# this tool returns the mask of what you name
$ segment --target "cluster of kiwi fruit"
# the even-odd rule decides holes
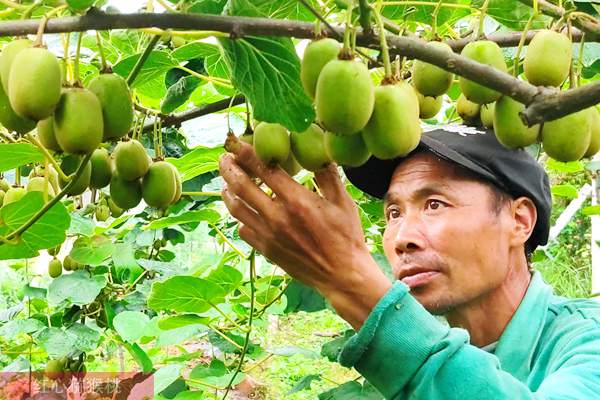
[[[181,194],[181,178],[175,166],[161,159],[151,160],[144,147],[138,140],[130,140],[127,135],[133,125],[133,107],[131,94],[126,81],[119,75],[105,71],[90,81],[86,88],[78,84],[69,86],[63,85],[61,70],[58,60],[49,50],[33,44],[29,39],[18,39],[5,46],[0,57],[0,123],[10,131],[23,135],[35,129],[37,138],[45,148],[62,155],[61,168],[67,176],[76,172],[85,156],[92,153],[90,160],[84,167],[80,176],[66,193],[73,196],[81,194],[88,188],[101,189],[110,185],[110,199],[98,207],[97,215],[100,219],[107,218],[107,207],[114,215],[138,205],[142,198],[152,207],[165,208],[178,200]],[[20,200],[29,190],[42,189],[52,197],[70,182],[59,178],[59,174],[50,166],[48,171],[39,167],[32,170],[27,188],[17,187],[9,188],[4,197],[11,201]],[[104,142],[111,142],[122,139],[115,147],[111,156],[106,148],[100,146]]]
[[[461,77],[459,81],[462,92],[457,101],[456,110],[466,124],[475,125],[479,123],[493,130],[499,142],[509,148],[522,148],[540,141],[544,150],[548,156],[563,162],[575,161],[585,157],[591,157],[600,150],[600,115],[595,107],[582,110],[552,121],[529,127],[523,123],[519,114],[526,108],[523,104],[498,92]],[[568,77],[572,58],[572,43],[565,34],[551,30],[541,30],[535,34],[528,47],[524,59],[524,77],[530,83],[537,86],[560,87]],[[496,43],[486,40],[479,40],[468,44],[462,51],[463,56],[506,72],[508,68],[501,50]]]
[[[67,385],[70,383],[73,377],[79,380],[83,379],[85,377],[87,370],[84,362],[81,357],[77,358],[62,357],[58,359],[52,359],[47,362],[45,367],[44,374],[48,379],[61,382]]]
[[[57,258],[58,253],[59,254],[61,246],[60,245],[54,248],[48,248],[47,253],[53,257],[50,261],[48,265],[48,275],[52,278],[56,278],[62,275],[63,271],[73,271],[83,269],[85,268],[85,265],[78,262],[69,255],[65,256],[62,262]]]

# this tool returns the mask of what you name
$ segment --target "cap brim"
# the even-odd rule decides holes
[[[398,165],[399,165],[417,151],[424,150],[429,151],[443,159],[457,164],[477,174],[483,178],[497,185],[501,188],[505,189],[504,185],[497,179],[493,173],[483,166],[472,161],[450,148],[443,143],[427,135],[423,135],[417,148],[407,156],[388,160],[381,160],[373,156],[364,164],[359,167],[344,167],[344,172],[352,184],[362,191],[374,197],[382,199],[388,190],[391,180],[393,174]]]

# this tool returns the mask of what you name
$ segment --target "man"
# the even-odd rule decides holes
[[[405,158],[383,161],[372,158],[362,167],[344,169],[349,180],[360,189],[383,200],[387,225],[383,238],[385,251],[397,280],[391,284],[368,253],[355,203],[347,194],[334,164],[315,174],[322,197],[309,191],[286,175],[280,168],[269,168],[260,162],[250,146],[229,136],[226,146],[232,153],[222,157],[219,167],[227,185],[221,194],[232,215],[240,221],[239,236],[294,277],[316,288],[358,333],[341,349],[340,364],[358,369],[387,399],[557,399],[600,399],[600,306],[590,300],[570,300],[556,296],[537,272],[529,271],[528,254],[548,240],[551,201],[548,178],[543,169],[525,150],[509,150],[497,143],[494,133],[455,125],[423,134],[419,147]],[[259,177],[271,188],[275,196],[271,198],[252,182],[245,170]],[[449,328],[431,314],[446,316]]]

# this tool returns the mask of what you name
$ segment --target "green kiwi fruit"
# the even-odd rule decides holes
[[[279,124],[262,122],[256,126],[253,134],[254,138],[253,145],[258,157],[264,162],[268,164],[273,164],[277,163],[283,165],[289,157],[290,147],[290,141],[288,132],[286,128]]]
[[[88,161],[83,170],[80,176],[75,183],[66,194],[74,196],[81,194],[89,187],[91,176],[91,163]],[[69,176],[75,173],[83,160],[83,157],[75,155],[68,155],[61,161],[61,168],[66,175]],[[69,182],[67,182],[59,178],[60,187],[64,189]]]
[[[0,55],[0,78],[4,92],[7,94],[9,89],[9,83],[10,71],[12,63],[15,57],[19,52],[32,46],[33,42],[28,39],[18,39],[9,42],[2,50],[2,52]]]
[[[172,202],[176,193],[176,178],[170,163],[163,161],[157,161],[152,164],[142,179],[142,196],[144,200],[149,206],[161,209],[167,208]]]
[[[45,177],[34,177],[29,179],[27,183],[26,189],[28,192],[37,191],[42,192],[42,194],[45,190],[49,197],[54,197],[55,193],[53,188],[49,181],[47,184]]]
[[[55,278],[59,277],[62,273],[62,268],[63,270],[62,263],[55,257],[49,262],[48,269],[48,273],[50,277]]]
[[[497,43],[487,40],[478,40],[467,44],[462,50],[461,55],[480,63],[488,65],[503,72],[507,72],[507,66],[501,49]],[[463,77],[459,77],[459,82],[461,90],[467,99],[478,104],[485,104],[495,102],[501,95],[501,93],[474,82]]]
[[[112,174],[112,162],[108,151],[104,148],[99,148],[94,151],[90,160],[91,166],[90,188],[100,189],[108,185]]]
[[[90,90],[79,88],[65,89],[56,108],[54,116],[54,129],[56,140],[60,146],[66,153],[75,154],[87,154],[92,152],[99,146],[102,141],[103,135],[103,120],[101,104],[96,96]]]
[[[495,101],[494,103],[485,104],[481,106],[480,111],[480,118],[483,125],[487,128],[493,128],[494,115],[495,103],[496,105]]]
[[[1,85],[0,86],[0,123],[10,132],[16,132],[21,135],[22,135],[31,131],[35,128],[36,124],[35,122],[27,118],[23,118],[15,113],[10,103],[9,99]]]
[[[120,178],[119,174],[115,172],[111,177],[110,188],[110,194],[112,202],[118,207],[124,210],[127,210],[136,207],[140,202],[142,198],[142,188],[140,179],[132,180],[125,180]]]
[[[435,117],[441,109],[443,101],[443,96],[440,95],[436,97],[425,96],[419,92],[415,91],[417,95],[419,104],[419,117],[422,119],[429,119]]]
[[[600,149],[600,116],[597,109],[595,109],[595,112],[591,112],[591,138],[590,143],[584,157],[591,157],[595,155]]]
[[[316,171],[326,166],[331,160],[325,146],[325,133],[318,125],[313,123],[304,132],[291,132],[290,136],[291,150],[299,164],[308,171]]]
[[[543,149],[548,155],[556,160],[563,162],[576,161],[584,156],[591,142],[591,124],[592,116],[588,108],[555,120],[544,122],[541,133]]]
[[[5,206],[11,203],[16,202],[20,200],[28,193],[26,189],[22,187],[11,187],[6,193],[4,196],[3,206]]]
[[[45,148],[57,152],[62,152],[63,150],[57,142],[55,133],[54,128],[54,117],[52,116],[45,119],[41,120],[37,123],[37,136],[40,141]]]
[[[519,115],[525,108],[523,104],[507,96],[503,96],[496,101],[493,116],[493,124],[495,135],[500,143],[509,148],[517,148],[529,146],[537,141],[540,128],[539,124],[531,127],[526,126],[522,121]]]
[[[88,89],[95,94],[100,101],[104,123],[103,130],[103,140],[106,141],[120,138],[127,134],[130,130],[133,122],[133,106],[131,93],[125,79],[116,74],[101,74],[89,82]]]
[[[114,163],[116,171],[119,175],[119,179],[131,181],[136,180],[142,177],[146,174],[151,163],[151,160],[142,144],[137,140],[127,140],[118,143],[113,152]]]
[[[21,117],[37,121],[47,118],[54,113],[55,108],[61,97],[62,77],[58,61],[55,55],[46,49],[33,47],[18,52],[11,65],[8,94],[12,108]]]
[[[353,135],[338,135],[327,132],[325,134],[325,144],[327,152],[330,158],[338,164],[341,165],[351,167],[357,167],[362,165],[372,156],[366,145],[361,134]]]
[[[416,148],[420,140],[422,131],[419,118],[419,102],[415,91],[412,86],[405,82],[380,86],[375,89],[375,105],[371,118],[362,131],[362,137],[369,151],[376,157],[380,159],[391,159],[406,155]]]
[[[318,78],[324,66],[329,62],[336,59],[340,51],[340,45],[336,40],[329,38],[325,38],[310,42],[305,49],[301,63],[301,81],[306,92],[314,100]]]
[[[452,84],[453,74],[438,67],[420,60],[415,60],[413,64],[412,73],[412,81],[415,88],[423,95],[429,97],[437,97],[447,92]],[[441,42],[434,41],[427,44],[428,47],[442,50],[450,53],[454,52],[448,44]]]
[[[546,29],[537,32],[529,44],[524,59],[524,73],[527,80],[532,84],[538,86],[560,86],[568,76],[572,58],[572,44],[568,37],[564,34],[550,30]]]
[[[370,76],[369,71],[365,64],[359,62],[347,60],[332,60],[324,66],[318,78],[315,100],[317,119],[331,133],[349,135],[357,133],[365,127],[373,111],[375,96],[374,86]]]
[[[469,101],[462,93],[458,99],[456,105],[456,110],[458,114],[462,119],[465,124],[470,125],[475,124],[478,120],[480,116],[480,105],[476,103]]]

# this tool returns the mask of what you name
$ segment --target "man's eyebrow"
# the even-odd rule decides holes
[[[411,193],[411,199],[421,199],[429,196],[433,194],[445,194],[449,191],[453,191],[452,190],[451,186],[443,183],[436,184],[429,184],[422,187],[418,189]],[[398,201],[399,197],[398,193],[387,191],[383,198],[384,205],[394,202]]]

